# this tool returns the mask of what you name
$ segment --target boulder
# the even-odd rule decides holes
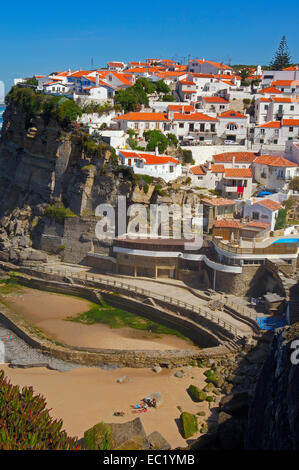
[[[118,380],[117,378],[117,383],[121,383],[119,384],[123,383],[126,378],[126,376],[124,376],[120,377]]]
[[[159,373],[162,371],[162,368],[158,365],[154,366],[153,365],[152,369],[154,372]]]
[[[234,416],[247,416],[248,410],[249,405],[251,400],[249,394],[246,392],[241,392],[237,393],[233,393],[229,395],[222,398],[219,404],[221,411],[228,413]]]
[[[183,378],[184,376],[184,371],[180,370],[181,371],[177,371],[174,375],[175,375],[175,377],[179,378]]]
[[[170,450],[171,448],[170,444],[168,442],[158,431],[155,431],[149,435],[148,438],[148,439],[150,443],[150,448],[153,450]]]
[[[193,436],[194,434],[198,432],[198,426],[197,417],[193,414],[187,412],[183,412],[180,416],[180,420],[182,428],[182,433],[184,438],[187,439]]]
[[[133,420],[125,423],[107,423],[101,422],[91,428],[84,433],[84,441],[85,447],[89,450],[146,450],[150,449],[150,442],[146,435],[142,424],[140,418],[137,418]]]

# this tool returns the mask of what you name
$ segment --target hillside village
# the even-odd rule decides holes
[[[120,168],[127,168],[143,182],[134,192],[133,201],[147,204],[151,202],[201,202],[203,209],[203,228],[206,246],[190,257],[179,244],[171,249],[169,240],[164,240],[163,255],[158,255],[161,239],[147,246],[144,240],[115,239],[108,258],[104,262],[93,243],[88,255],[91,265],[105,265],[105,270],[126,275],[153,277],[192,278],[192,272],[207,270],[207,274],[202,276],[200,282],[211,287],[246,293],[240,283],[243,276],[250,283],[259,267],[271,262],[288,274],[296,271],[298,244],[294,238],[299,222],[298,208],[299,172],[299,65],[277,70],[263,70],[261,66],[237,69],[226,64],[204,59],[190,59],[185,66],[169,59],[149,59],[131,62],[110,61],[105,68],[90,70],[68,70],[42,75],[36,75],[31,79],[15,79],[15,85],[33,87],[37,93],[72,99],[82,109],[76,124],[98,142],[105,142],[115,149]],[[176,251],[178,259],[171,261],[169,251]],[[280,236],[290,237],[288,244]]]

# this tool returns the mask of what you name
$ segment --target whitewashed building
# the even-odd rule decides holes
[[[222,139],[240,143],[240,144],[244,143],[247,138],[247,128],[249,121],[249,116],[236,111],[230,110],[221,113],[217,116],[219,121],[218,132],[218,136]]]
[[[143,152],[119,150],[119,154],[123,165],[132,168],[135,174],[142,174],[158,178],[162,178],[166,182],[174,180],[182,175],[181,165],[179,161],[168,155],[157,155]]]
[[[293,177],[299,176],[299,167],[297,164],[290,161],[280,156],[266,155],[263,155],[256,157],[253,163],[253,171],[255,180],[262,185],[264,188],[279,191],[287,191],[289,182]]]

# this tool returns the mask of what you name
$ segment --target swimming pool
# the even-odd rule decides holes
[[[283,239],[279,239],[273,242],[272,244],[279,243],[297,243],[299,242],[299,238],[281,238]]]

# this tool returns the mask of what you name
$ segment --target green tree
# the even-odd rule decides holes
[[[291,58],[288,47],[286,39],[286,36],[282,36],[279,46],[275,54],[273,59],[270,63],[270,69],[275,70],[282,70],[287,67],[291,66]]]
[[[285,209],[279,209],[278,214],[276,220],[275,226],[275,230],[278,230],[283,228],[286,226],[286,222],[287,210]]]
[[[163,94],[162,101],[165,102],[174,102],[175,100],[174,96],[171,94],[165,94],[164,96]]]
[[[166,136],[157,130],[153,130],[151,131],[145,131],[143,135],[144,135],[145,139],[148,143],[147,144],[146,150],[150,151],[154,151],[156,147],[158,147],[159,153],[164,153],[170,143]]]
[[[163,80],[160,80],[156,82],[156,89],[158,93],[162,93],[166,94],[170,92],[170,88],[168,86]]]
[[[299,191],[299,177],[296,177],[292,179],[289,184],[289,189],[296,191]]]

